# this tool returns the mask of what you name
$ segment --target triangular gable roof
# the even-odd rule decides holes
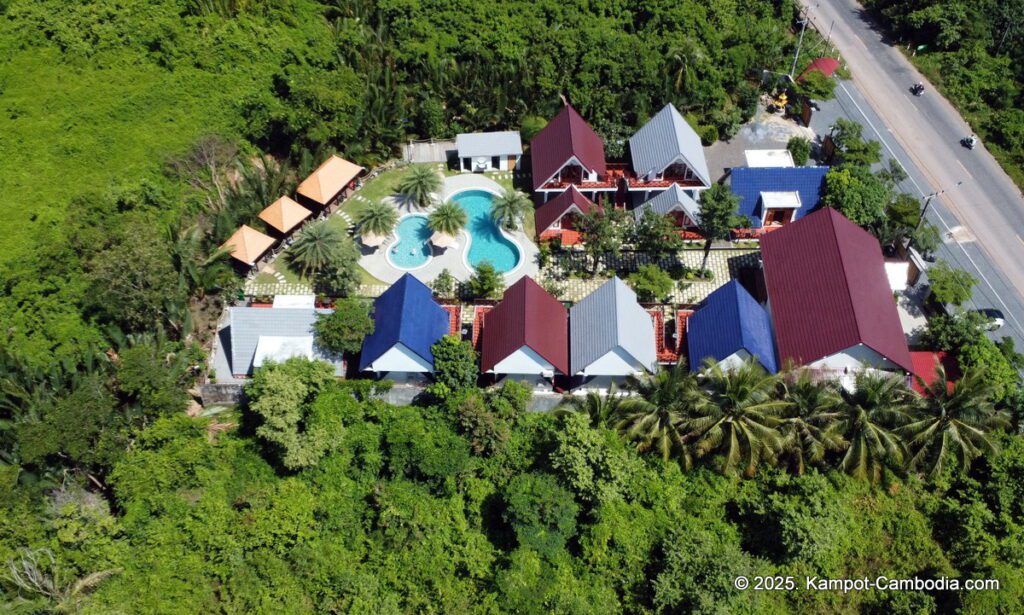
[[[545,183],[568,161],[574,157],[584,166],[601,174],[606,172],[605,154],[603,140],[587,123],[571,105],[566,105],[531,141],[530,151],[534,189],[538,189]]]
[[[258,217],[272,227],[283,233],[291,230],[307,218],[312,215],[311,211],[302,206],[287,196],[283,196],[260,212]]]
[[[672,184],[669,188],[653,197],[632,211],[636,221],[640,221],[643,217],[644,213],[649,209],[657,214],[666,215],[674,211],[683,211],[695,223],[699,222],[700,205],[676,184]]]
[[[730,189],[740,199],[738,212],[749,218],[754,228],[760,228],[763,213],[761,197],[762,192],[797,192],[800,196],[800,207],[794,214],[794,220],[800,219],[818,208],[825,189],[825,177],[830,167],[736,167],[731,170]]]
[[[522,143],[519,131],[501,131],[499,132],[465,133],[456,134],[456,148],[459,157],[470,157],[510,155],[520,155],[522,151]]]
[[[337,156],[333,154],[297,187],[297,193],[322,205],[326,205],[336,198],[341,191],[364,170],[362,167]]]
[[[761,246],[765,280],[780,361],[792,360],[803,365],[855,346],[862,344],[909,372],[913,371],[909,352],[885,270],[882,252],[876,238],[831,208],[824,208],[761,238]]]
[[[819,71],[827,77],[831,77],[840,66],[840,61],[834,58],[827,57],[823,58],[818,58],[811,62],[805,70],[797,77],[797,81],[801,81],[805,79],[808,74],[813,71]]]
[[[261,338],[306,338],[314,335],[313,326],[319,314],[330,314],[332,309],[295,308],[230,307],[228,311],[228,323],[229,343],[224,346],[230,351],[231,369],[233,374],[245,375],[251,372]],[[319,349],[314,342],[313,353],[315,358],[328,361],[335,365],[336,374],[341,374],[343,363],[339,358],[330,356]]]
[[[275,243],[275,239],[243,224],[230,238],[221,245],[221,249],[228,250],[233,258],[243,263],[251,266]]]
[[[571,374],[578,374],[589,365],[617,347],[621,348],[652,373],[657,367],[654,326],[650,316],[637,302],[636,294],[619,277],[614,277],[570,308],[570,350]]]
[[[502,301],[483,318],[481,371],[487,372],[502,360],[526,345],[564,374],[569,373],[568,331],[568,312],[563,305],[529,277],[523,277],[505,291]]]
[[[630,138],[629,143],[634,172],[641,178],[653,172],[660,172],[677,160],[683,160],[706,187],[711,185],[710,176],[702,144],[699,136],[673,105],[669,103],[664,107]]]
[[[735,279],[710,293],[696,312],[688,318],[686,334],[691,371],[700,371],[703,360],[709,357],[721,361],[740,350],[745,350],[751,355],[770,373],[778,372],[769,314]]]
[[[420,281],[410,274],[406,273],[375,300],[373,306],[374,332],[364,339],[360,361],[360,371],[366,368],[397,344],[402,343],[411,351],[433,366],[431,346],[449,332],[449,315],[433,298],[432,291]]]
[[[540,206],[535,211],[535,227],[538,234],[548,229],[574,206],[583,214],[589,213],[597,206],[587,198],[574,186],[570,186],[569,188]]]

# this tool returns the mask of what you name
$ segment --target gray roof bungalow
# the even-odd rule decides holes
[[[596,377],[603,377],[607,380],[645,371],[654,372],[657,368],[654,325],[651,317],[638,303],[635,293],[620,278],[616,277],[609,280],[570,309],[570,375],[579,376],[592,380]]]
[[[498,170],[507,171],[513,170],[518,168],[522,153],[522,144],[520,135],[518,131],[503,131],[499,132],[471,133],[458,134],[456,138],[456,147],[460,170],[474,172],[494,171]]]
[[[654,116],[629,139],[629,147],[635,179],[629,181],[629,190],[650,190],[668,187],[671,182],[691,190],[698,190],[710,187],[711,180],[701,139],[673,105],[669,103]]]
[[[633,210],[634,219],[639,222],[648,210],[661,215],[672,215],[680,228],[692,228],[699,222],[700,206],[695,200],[676,184],[672,184],[668,189],[656,195]]]
[[[296,308],[230,307],[228,311],[228,324],[221,332],[220,342],[230,360],[230,370],[235,378],[245,378],[251,375],[252,371],[269,361],[279,362],[298,356],[327,361],[335,366],[335,375],[344,376],[344,363],[342,359],[325,352],[316,345],[312,328],[318,314],[327,314],[333,310],[306,307]]]

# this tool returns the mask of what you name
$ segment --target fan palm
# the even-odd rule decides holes
[[[783,452],[789,458],[792,471],[800,476],[805,472],[807,465],[820,465],[827,452],[836,452],[842,450],[845,442],[836,427],[837,409],[842,402],[842,398],[831,383],[814,383],[807,371],[802,371],[795,380],[786,387],[786,400],[790,403],[780,428],[783,438]]]
[[[908,463],[910,470],[928,468],[928,475],[934,478],[945,469],[951,457],[955,458],[959,470],[966,470],[974,458],[997,452],[997,446],[988,433],[991,428],[1009,423],[996,411],[991,401],[992,390],[980,370],[967,373],[948,389],[945,370],[941,365],[936,367],[935,381],[927,386],[918,379],[925,391],[918,417],[894,431],[904,437],[913,454]]]
[[[466,225],[468,218],[466,211],[459,205],[449,201],[438,206],[428,217],[427,225],[431,231],[445,234],[454,237]]]
[[[417,165],[411,167],[399,183],[397,187],[400,194],[404,195],[407,200],[418,208],[423,209],[429,207],[434,198],[434,194],[440,192],[442,185],[442,179],[435,169],[427,165]]]
[[[595,428],[609,426],[623,398],[617,392],[614,382],[605,395],[592,391],[588,392],[585,396],[567,396],[554,412],[558,415],[572,413],[586,414],[589,418],[591,426]]]
[[[774,397],[778,381],[776,376],[769,374],[755,361],[751,360],[734,369],[726,369],[709,359],[702,374],[702,387],[706,393],[706,401],[697,409],[697,416],[688,422],[687,427],[694,439],[694,451],[699,458],[715,452],[722,455],[720,469],[725,474],[731,474],[739,470],[746,476],[753,476],[760,461],[773,458],[781,449],[782,439],[777,429],[780,422],[779,416],[790,404]]]
[[[392,233],[398,221],[397,211],[391,205],[381,202],[376,202],[368,205],[356,215],[356,221],[360,235],[375,235],[385,237]]]
[[[507,230],[512,231],[517,230],[522,221],[533,209],[533,205],[529,197],[521,192],[513,190],[509,190],[494,199],[491,215],[495,222]]]
[[[913,393],[897,378],[887,374],[864,372],[857,375],[853,391],[841,390],[843,401],[838,412],[837,427],[848,443],[841,464],[842,470],[855,477],[876,481],[887,464],[900,464],[904,458],[903,442],[890,429],[907,423],[908,413],[913,407]]]
[[[294,265],[304,277],[314,276],[328,272],[335,265],[344,239],[338,230],[324,220],[308,224],[301,229],[297,235],[295,241],[289,250],[290,263]]]
[[[685,426],[694,409],[702,403],[701,396],[694,377],[682,363],[669,370],[663,370],[655,374],[645,374],[641,377],[631,376],[626,380],[626,388],[635,394],[620,401],[615,413],[617,419],[615,427],[624,437],[633,442],[639,452],[657,451],[665,461],[676,454],[686,468],[693,462],[685,440],[686,433]]]

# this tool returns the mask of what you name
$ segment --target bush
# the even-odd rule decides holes
[[[431,285],[434,292],[438,297],[445,298],[450,298],[454,296],[454,292],[456,285],[456,280],[446,267],[436,276]]]
[[[340,354],[358,352],[361,348],[365,337],[373,333],[375,326],[374,321],[370,315],[368,305],[362,300],[349,298],[336,300],[333,312],[318,315],[313,327],[317,342],[322,348],[330,352]]]
[[[671,294],[675,283],[669,274],[656,265],[649,264],[640,266],[637,271],[629,276],[627,280],[637,294],[640,301],[649,302],[664,300]]]
[[[792,137],[787,144],[787,149],[792,155],[794,162],[797,166],[804,166],[808,161],[810,156],[811,146],[809,139],[802,137]]]
[[[551,556],[561,552],[568,540],[575,535],[578,507],[571,493],[560,485],[555,477],[548,474],[529,473],[519,475],[512,479],[505,492],[506,509],[503,517],[512,526],[520,546],[533,549],[542,555]]]
[[[940,303],[959,306],[971,298],[973,286],[977,284],[977,279],[967,272],[959,269],[954,269],[945,260],[940,260],[927,270],[927,274],[933,298]]]
[[[485,261],[477,265],[475,273],[468,281],[466,285],[466,291],[473,298],[496,298],[500,297],[504,290],[504,279],[489,262]]]
[[[478,375],[477,362],[477,356],[470,343],[450,335],[446,335],[434,344],[431,349],[434,359],[434,384],[430,386],[430,392],[437,398],[443,401],[454,395],[475,387]]]

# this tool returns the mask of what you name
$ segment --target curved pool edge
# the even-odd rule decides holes
[[[422,264],[411,268],[398,265],[391,259],[391,248],[398,244],[402,240],[397,231],[398,226],[403,221],[412,217],[421,217],[425,219],[429,216],[425,214],[416,212],[410,212],[399,217],[395,224],[395,230],[392,231],[392,236],[396,239],[387,245],[384,252],[385,258],[388,265],[402,272],[411,272],[420,270],[428,266],[434,260],[433,249],[431,246],[431,252]]]
[[[519,241],[500,225],[495,223],[496,227],[505,239],[509,241],[514,247],[518,255],[516,266],[510,270],[505,272],[498,272],[499,275],[506,276],[512,275],[522,267],[525,261],[525,252]],[[447,198],[454,201],[457,196],[464,193],[478,191],[487,193],[495,197],[501,196],[501,194],[487,187],[466,187],[451,193]],[[476,267],[472,266],[468,261],[468,257],[472,242],[472,234],[463,228],[463,232],[467,237],[467,243],[462,253],[462,261],[464,266],[471,272],[476,272]]]

